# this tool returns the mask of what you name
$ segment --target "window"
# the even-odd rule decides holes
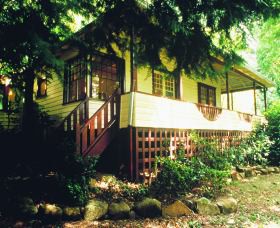
[[[119,80],[120,68],[119,66],[122,62],[116,58],[98,54],[94,54],[92,55],[88,55],[85,57],[78,57],[68,62],[66,68],[65,67],[64,103],[66,103],[83,99],[88,95],[90,97],[99,99],[104,100],[111,96],[116,89],[120,86]]]
[[[206,104],[212,106],[216,106],[216,88],[200,83],[198,83],[198,102],[202,104]]]
[[[42,78],[38,78],[37,81],[37,87],[38,85],[37,92],[37,97],[39,98],[41,97],[45,97],[47,94],[47,80]]]
[[[84,99],[86,94],[86,66],[85,61],[81,58],[77,58],[68,63],[65,70],[65,92],[64,101],[65,103],[75,101],[82,99]]]
[[[97,56],[95,55],[91,57],[91,84],[92,82],[91,96],[94,98],[102,99],[106,99],[119,87],[118,72],[118,66],[116,60],[102,56]]]
[[[165,96],[168,97],[173,98],[175,95],[175,87],[174,78],[168,77],[170,78],[166,78],[165,81]]]
[[[174,98],[175,96],[175,83],[174,78],[170,77],[164,77],[161,75],[157,73],[153,73],[153,94],[161,96],[163,96],[163,95],[170,98]]]
[[[161,75],[156,73],[154,73],[153,76],[153,93],[156,95],[162,96],[163,94],[163,79]]]

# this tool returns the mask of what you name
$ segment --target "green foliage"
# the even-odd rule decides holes
[[[273,142],[270,148],[269,161],[270,164],[275,165],[280,165],[280,103],[279,101],[274,103],[265,114],[266,117],[268,121],[266,132],[272,142]]]
[[[232,165],[236,166],[241,165],[266,165],[267,163],[268,157],[270,153],[270,148],[272,144],[272,143],[268,136],[266,132],[265,125],[257,125],[253,131],[251,132],[249,136],[242,141],[240,145],[236,147],[232,147],[225,152],[229,159]]]
[[[152,193],[166,194],[172,196],[177,196],[185,192],[190,191],[195,187],[199,187],[202,189],[203,195],[213,197],[216,193],[221,191],[226,182],[226,181],[229,176],[229,171],[231,167],[227,157],[220,152],[216,144],[202,139],[193,133],[192,138],[196,145],[199,152],[197,155],[189,159],[184,159],[182,156],[182,148],[179,144],[179,155],[176,160],[169,158],[156,158],[159,160],[155,163],[160,163],[160,171],[150,188]]]
[[[98,20],[94,21],[94,26],[95,30],[93,36],[89,37],[94,46],[104,47],[110,52],[114,52],[110,43],[115,42],[120,48],[120,50],[128,50],[132,26],[134,29],[135,40],[134,45],[135,59],[138,64],[148,65],[174,75],[178,75],[183,69],[186,73],[195,72],[196,77],[216,76],[217,75],[212,66],[210,56],[222,56],[228,65],[240,60],[235,52],[237,48],[244,47],[246,30],[246,25],[263,16],[267,17],[280,11],[275,5],[273,0],[265,1],[250,1],[249,3],[241,1],[227,2],[222,2],[217,0],[205,1],[171,1],[167,0],[161,1],[149,1],[144,3],[138,0],[123,1],[115,0],[108,1],[100,1],[101,7],[94,10],[93,14]],[[176,65],[174,69],[170,70],[167,66],[163,65],[159,53],[164,47],[169,58],[176,60]]]
[[[96,166],[98,158],[89,156],[85,157],[75,153],[75,145],[71,139],[72,138],[65,138],[59,146],[58,150],[62,155],[61,160],[58,161],[57,168],[58,177],[60,186],[61,194],[64,200],[67,204],[78,205],[80,206],[85,204],[89,198],[90,188],[90,179],[95,176],[96,172]]]
[[[148,189],[145,185],[141,184],[130,183],[130,182],[118,180],[114,178],[110,180],[102,180],[96,184],[96,185],[92,190],[95,194],[98,197],[111,202],[114,202],[122,200],[139,201],[143,199],[144,197],[148,196]]]
[[[169,158],[160,158],[158,162],[160,163],[160,171],[157,176],[156,178],[152,183],[150,188],[152,193],[153,192],[160,195],[167,194],[172,196],[174,195],[176,196],[181,194],[192,189],[193,186],[196,181],[196,176],[192,174],[194,173],[192,169],[185,164],[184,162],[177,160],[173,160]]]
[[[260,30],[259,40],[259,44],[257,52],[257,58],[258,64],[260,68],[261,73],[269,79],[275,82],[276,86],[276,94],[279,99],[280,95],[280,77],[279,79],[280,71],[280,47],[279,43],[280,31],[280,17],[271,18],[265,22],[262,26]],[[271,96],[268,96],[268,97],[271,102]]]

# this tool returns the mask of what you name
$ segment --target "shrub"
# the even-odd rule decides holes
[[[225,152],[227,155],[231,164],[236,166],[243,165],[266,165],[269,154],[270,148],[272,143],[267,135],[265,125],[260,125],[258,124],[248,137],[243,140],[239,146],[230,148]]]
[[[170,196],[177,196],[191,190],[196,187],[201,187],[204,195],[210,196],[214,196],[214,194],[222,190],[223,186],[224,186],[229,175],[229,171],[231,167],[227,157],[220,152],[217,145],[213,142],[207,141],[199,137],[194,133],[192,133],[192,140],[195,142],[198,152],[196,156],[189,159],[184,158],[184,151],[180,143],[177,152],[177,159],[175,160],[168,157],[164,158],[157,158],[156,164],[159,163],[160,167],[160,171],[152,184],[151,183],[150,189],[153,193],[162,194],[166,194]]]
[[[61,158],[56,165],[57,172],[59,181],[62,200],[69,205],[78,206],[84,205],[88,201],[90,190],[90,179],[95,176],[97,162],[98,158],[88,156],[84,157],[74,152],[75,148],[75,144],[73,142],[69,136],[69,138],[65,137],[61,144],[59,145],[57,150],[60,154]]]
[[[193,182],[196,182],[195,177],[193,174],[193,170],[189,167],[182,161],[178,160],[172,160],[172,159],[168,157],[166,158],[158,158],[158,162],[160,163],[160,171],[157,176],[155,180],[151,183],[150,189],[152,193],[161,194],[167,194],[171,196],[176,196],[180,195],[180,194],[192,189],[193,185],[194,185]]]
[[[275,165],[280,165],[280,101],[278,101],[271,106],[265,114],[266,119],[268,120],[267,129],[266,131],[269,138],[273,143],[270,147],[270,153],[268,159],[270,164]]]

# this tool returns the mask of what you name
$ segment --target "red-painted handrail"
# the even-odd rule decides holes
[[[89,151],[106,131],[106,130],[112,126],[112,124],[119,121],[120,98],[120,92],[118,88],[107,101],[87,120],[85,124],[81,126],[81,125],[77,124],[76,131],[76,138],[77,152],[85,156]]]
[[[82,125],[88,120],[89,116],[89,100],[87,97],[85,100],[78,104],[78,106],[68,114],[62,122],[60,126],[63,130],[68,132],[74,130],[76,130],[76,126],[77,124]]]

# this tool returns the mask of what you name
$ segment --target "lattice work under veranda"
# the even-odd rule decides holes
[[[134,156],[133,162],[135,166],[134,170],[135,180],[149,184],[155,176],[154,168],[156,157],[171,156],[175,155],[179,145],[184,148],[185,152],[185,157],[190,157],[195,155],[197,149],[194,143],[191,139],[191,133],[194,132],[199,136],[209,141],[215,141],[218,147],[223,151],[223,150],[232,146],[236,146],[240,144],[241,140],[247,136],[250,132],[239,131],[217,130],[194,130],[170,129],[148,128],[141,128],[137,127],[139,128],[134,128],[134,146],[133,151],[135,151]]]

